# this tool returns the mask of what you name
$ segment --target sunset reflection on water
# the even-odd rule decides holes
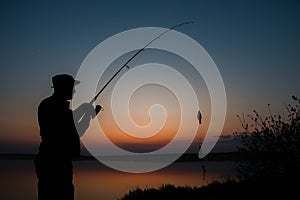
[[[235,168],[236,164],[233,162],[216,162],[212,161],[186,162],[181,162],[175,163],[161,170],[155,172],[139,174],[135,174],[120,172],[107,167],[103,165],[99,162],[94,160],[90,160],[86,161],[74,161],[74,182],[76,189],[76,200],[83,200],[87,199],[92,200],[100,199],[111,200],[116,200],[128,192],[138,187],[143,188],[158,187],[164,184],[172,184],[178,186],[199,186],[204,185],[214,180],[226,179],[226,178],[235,176]],[[25,199],[36,200],[37,198],[36,188],[37,180],[34,171],[33,161],[29,160],[0,160],[0,199],[18,200]],[[206,179],[204,181],[201,165],[205,165],[207,169]]]

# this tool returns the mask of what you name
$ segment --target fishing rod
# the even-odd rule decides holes
[[[96,101],[98,97],[103,91],[110,83],[121,71],[123,68],[127,67],[129,70],[128,63],[130,62],[138,55],[143,51],[152,43],[156,40],[160,38],[161,36],[178,27],[188,24],[192,23],[194,22],[185,22],[176,25],[163,32],[157,36],[149,42],[142,48],[138,51],[127,61],[123,64],[120,68],[108,81],[95,96],[90,102],[90,104],[92,104]]]

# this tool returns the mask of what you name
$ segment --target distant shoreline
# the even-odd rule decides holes
[[[222,152],[218,153],[212,153],[208,154],[205,158],[201,159],[198,158],[198,154],[189,153],[185,154],[183,154],[180,158],[175,161],[178,162],[188,162],[207,161],[236,161],[240,159],[241,157],[239,153],[237,152]],[[24,154],[4,153],[0,153],[0,160],[34,160],[36,154]],[[96,160],[96,158],[92,156],[88,155],[81,155],[80,157],[75,160],[77,161],[92,160]]]

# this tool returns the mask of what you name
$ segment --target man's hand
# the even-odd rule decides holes
[[[95,113],[96,115],[92,117],[94,118],[102,109],[103,108],[99,105],[96,105],[95,109]]]
[[[73,111],[74,120],[77,122],[78,122],[83,119],[81,118],[83,117],[87,118],[88,117],[89,119],[93,118],[101,111],[102,107],[100,105],[96,105],[94,109],[94,106],[92,104],[86,103],[82,103],[77,109]]]

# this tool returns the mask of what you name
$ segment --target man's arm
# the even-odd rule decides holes
[[[78,108],[73,111],[74,122],[76,126],[78,133],[79,137],[83,136],[83,135],[89,126],[90,120],[94,118],[101,110],[102,107],[100,105],[96,105],[95,109],[91,104],[87,103],[85,103],[81,105]]]

